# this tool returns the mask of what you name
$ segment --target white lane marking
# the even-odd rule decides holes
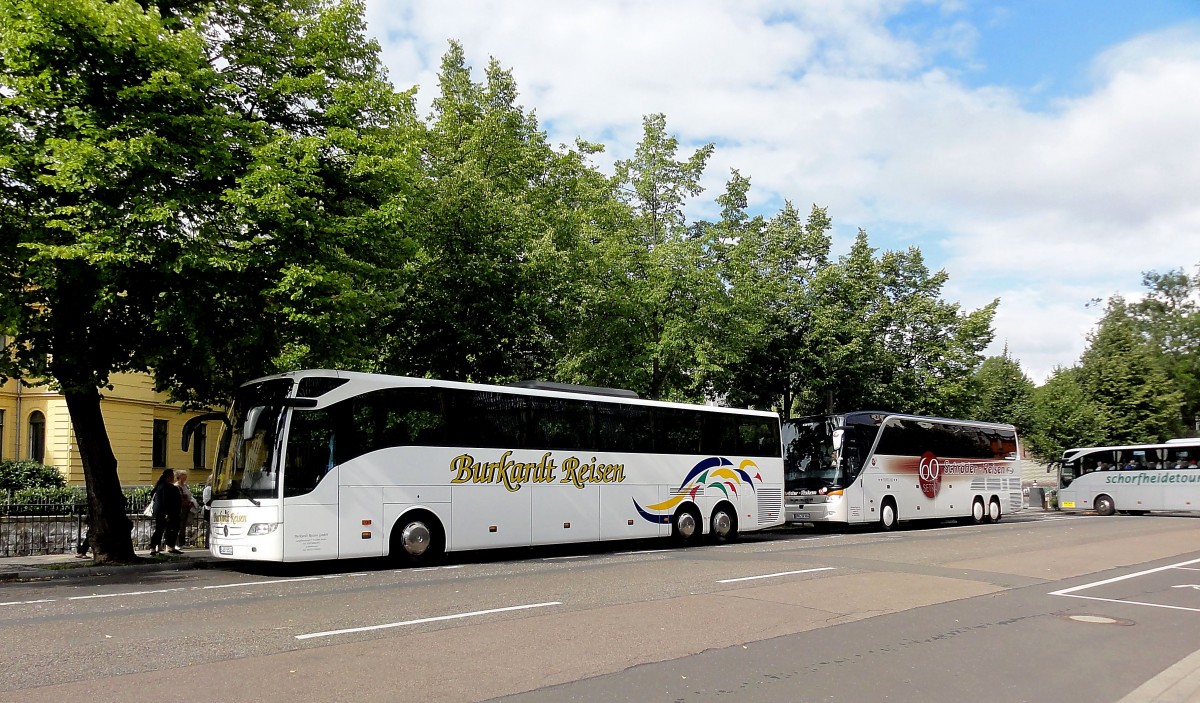
[[[66,599],[70,601],[136,596],[198,590],[208,590],[257,586],[319,580],[323,577],[300,577],[296,578],[267,580],[254,582],[245,582],[194,587],[183,587],[103,594],[70,597]]]
[[[1155,603],[1096,597],[1071,594],[1066,597],[1071,597],[1096,601],[1129,604],[1169,609],[1180,610],[1195,612],[1200,612],[1200,608],[1194,608]],[[1050,595],[1065,595],[1056,593]]]
[[[296,577],[298,578],[281,579],[253,582],[236,583],[213,585],[198,587],[193,587],[197,590],[206,590],[243,587],[265,585],[272,585],[295,582],[314,581],[329,577]]]
[[[0,602],[0,606],[23,605],[56,602],[56,599],[44,599],[40,600],[19,601],[7,602]]]
[[[426,567],[406,569],[399,569],[393,570],[393,573],[411,573],[457,569],[463,568],[466,565],[450,565],[448,566],[442,566]]]
[[[1075,592],[1091,588],[1106,585],[1141,576],[1174,569],[1181,570],[1196,570],[1194,569],[1185,569],[1188,565],[1200,563],[1200,558],[1147,570],[1057,591],[1048,594],[1105,602],[1120,603],[1194,612],[1200,612],[1200,608],[1187,607],[1156,603],[1079,595]]]
[[[1068,596],[1077,591],[1118,582],[1132,578],[1194,564],[1200,563],[1200,559],[1196,559],[1187,561],[1112,578],[1056,591],[1049,594],[1050,595]]]
[[[715,583],[730,583],[747,581],[771,578],[790,575],[809,573],[832,570],[836,567],[823,567],[819,568],[807,569],[753,576],[720,580]]]
[[[353,633],[386,629],[433,622],[453,620],[498,613],[561,605],[562,603],[556,601],[499,608],[418,619],[400,622],[304,634],[294,636],[299,640]]]
[[[542,561],[568,560],[569,559],[585,559],[590,557],[593,555],[568,555],[566,556],[562,556],[543,558]]]
[[[161,589],[105,594],[96,594],[84,596],[78,596],[66,598],[69,601],[97,599],[134,596],[179,592],[189,590],[183,586],[178,588]]]
[[[662,549],[655,550],[628,551],[616,552],[612,555],[638,555],[647,554],[666,553],[676,550]]]

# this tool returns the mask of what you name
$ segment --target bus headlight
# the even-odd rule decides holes
[[[248,536],[257,536],[271,534],[278,528],[279,523],[256,523],[249,526],[247,533]]]

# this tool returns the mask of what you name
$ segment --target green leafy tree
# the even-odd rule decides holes
[[[1031,407],[1035,386],[1022,370],[1018,361],[1010,356],[1006,346],[1001,355],[986,358],[974,374],[973,384],[974,398],[966,417],[978,420],[1014,424],[1022,434],[1031,430]]]
[[[900,252],[887,252],[880,259],[882,304],[874,329],[882,348],[883,367],[879,395],[884,404],[913,412],[952,416],[963,415],[970,400],[972,373],[982,360],[982,352],[993,338],[992,323],[998,301],[994,301],[976,311],[963,312],[958,304],[941,300],[941,291],[949,277],[944,270],[932,274],[925,265],[923,256],[917,248]]]
[[[714,356],[712,349],[719,344],[713,311],[721,308],[724,290],[712,251],[714,244],[711,228],[688,228],[683,212],[685,201],[701,192],[700,179],[713,145],[703,146],[685,160],[677,160],[678,140],[667,133],[664,115],[650,115],[643,120],[644,135],[632,159],[617,161],[613,192],[619,206],[604,217],[611,230],[594,232],[597,238],[588,245],[592,253],[587,254],[588,315],[567,341],[559,375],[565,380],[628,387],[649,398],[698,399],[703,396],[702,371]]]
[[[154,371],[159,386],[192,403],[212,401],[227,395],[233,384],[286,363],[361,358],[374,313],[397,303],[387,271],[406,247],[400,222],[411,157],[404,144],[412,121],[410,100],[389,88],[378,60],[378,47],[365,38],[360,2],[137,3],[130,0],[0,0],[0,312],[0,327],[10,340],[0,360],[0,374],[51,383],[63,392],[74,429],[88,490],[91,547],[98,563],[136,560],[112,447],[100,412],[100,391],[116,371]]]
[[[815,370],[808,392],[799,397],[802,414],[861,409],[877,409],[956,416],[963,414],[968,403],[972,373],[982,360],[982,351],[991,340],[996,301],[976,311],[964,312],[958,304],[945,302],[940,295],[947,278],[945,271],[930,273],[918,249],[884,253],[878,257],[861,230],[850,251],[836,262],[817,272],[812,285],[813,322],[804,357],[811,359]]]
[[[1035,388],[1030,399],[1029,429],[1022,437],[1025,447],[1035,456],[1046,463],[1059,460],[1066,449],[1105,444],[1105,432],[1101,410],[1089,396],[1084,387],[1079,367],[1056,368],[1045,384]]]
[[[584,224],[573,213],[588,211],[593,191],[576,183],[589,177],[586,158],[596,150],[590,144],[560,153],[549,147],[535,117],[517,104],[517,87],[511,74],[492,60],[483,83],[473,81],[461,45],[452,42],[439,71],[440,92],[421,146],[424,170],[414,202],[412,228],[421,249],[404,274],[406,296],[410,304],[388,323],[390,337],[382,366],[388,370],[482,381],[551,375],[566,320],[561,309],[572,297],[570,263]]]
[[[1193,276],[1179,269],[1163,273],[1151,272],[1144,274],[1143,281],[1148,291],[1144,298],[1127,306],[1141,335],[1147,340],[1149,353],[1157,359],[1182,395],[1180,428],[1194,435],[1200,424],[1200,270]]]
[[[744,323],[739,334],[727,335],[731,360],[722,378],[720,390],[733,403],[777,408],[787,418],[797,405],[811,407],[820,402],[812,389],[820,384],[820,358],[819,317],[823,311],[814,281],[828,265],[831,223],[825,209],[814,206],[805,220],[789,201],[777,215],[764,222],[758,217],[739,227],[725,227],[734,242],[726,259],[726,277],[736,315]]]
[[[1183,397],[1157,362],[1158,357],[1138,333],[1136,324],[1122,298],[1110,298],[1105,314],[1091,338],[1089,347],[1081,357],[1080,380],[1087,395],[1099,409],[1107,443],[1128,444],[1163,441],[1180,434],[1180,409]]]

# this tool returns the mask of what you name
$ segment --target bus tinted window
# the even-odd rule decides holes
[[[539,448],[569,450],[588,448],[594,445],[593,436],[592,403],[580,400],[545,397],[531,397],[530,402],[530,413],[532,429],[530,433],[530,446]]]
[[[527,446],[527,423],[528,405],[525,396],[511,394],[447,389],[445,393],[447,401],[447,427],[452,429],[447,443],[453,446],[471,446],[501,448],[521,448]]]
[[[928,451],[940,457],[988,459],[1016,459],[1016,444],[1015,433],[985,428],[909,419],[901,420],[891,419],[883,430],[877,450],[877,454],[904,456],[920,456]]]
[[[597,451],[643,453],[652,453],[654,448],[650,408],[637,405],[622,405],[607,403],[596,403],[595,408],[596,434],[596,447]]]
[[[666,408],[654,408],[655,453],[701,454],[700,441],[701,433],[698,412]]]

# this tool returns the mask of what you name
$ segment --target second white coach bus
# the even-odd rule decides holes
[[[1065,450],[1059,468],[1058,506],[1063,511],[1092,509],[1103,516],[1117,513],[1141,514],[1150,511],[1200,511],[1200,438],[1174,440],[1161,444],[1076,448]]]
[[[889,531],[901,520],[956,518],[967,523],[998,522],[1006,512],[1020,511],[1023,506],[1017,433],[1012,425],[877,412],[860,411],[845,414],[799,418],[784,422],[786,512],[787,522],[821,525],[874,523]]]
[[[631,393],[555,384],[484,385],[325,370],[308,370],[257,379],[242,386],[229,412],[198,417],[183,429],[185,445],[197,422],[220,418],[226,424],[212,481],[210,550],[214,556],[247,560],[294,561],[390,556],[407,563],[427,562],[448,551],[671,536],[685,546],[707,536],[716,541],[783,524],[783,477],[779,418],[775,413],[641,400]]]

